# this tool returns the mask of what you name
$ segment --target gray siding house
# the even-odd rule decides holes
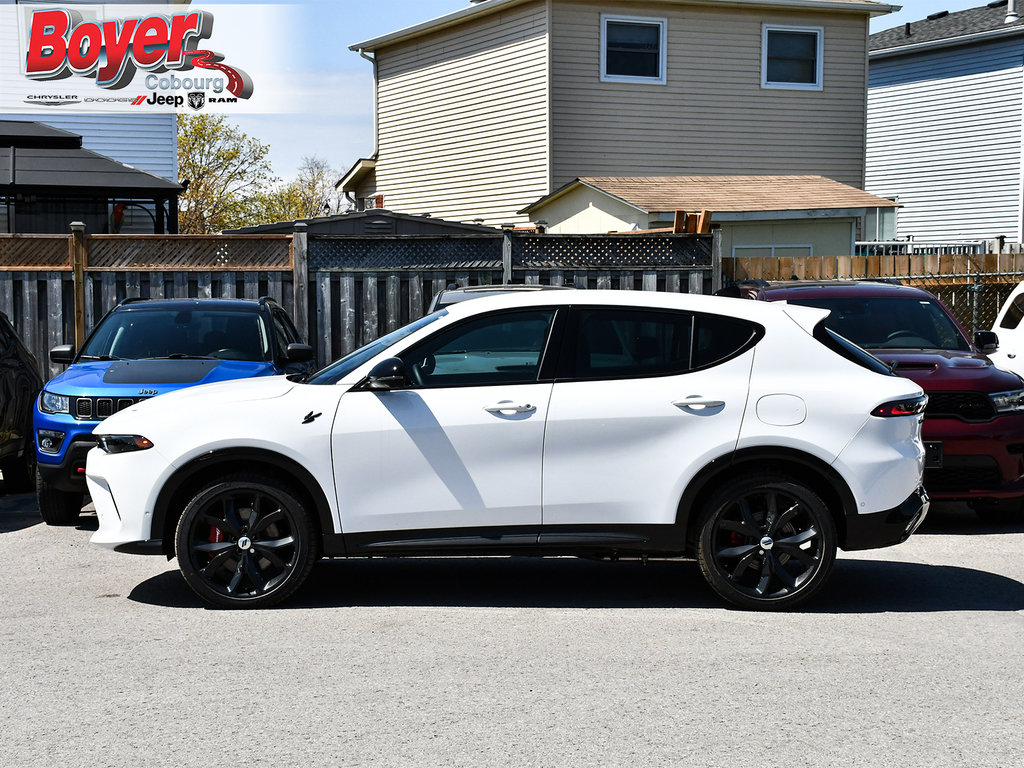
[[[528,221],[519,210],[577,178],[701,174],[812,174],[858,187],[864,184],[866,53],[869,17],[894,11],[894,6],[868,0],[733,0],[726,2],[675,0],[485,0],[441,18],[350,46],[375,62],[377,144],[373,156],[357,163],[338,186],[361,205],[491,225]]]
[[[867,239],[912,238],[916,240],[991,239],[1002,237],[1019,243],[1024,215],[1021,179],[1024,166],[1022,151],[1024,72],[1024,22],[1004,1],[955,13],[940,12],[920,21],[870,35],[865,190],[899,202],[893,219],[884,220]]]

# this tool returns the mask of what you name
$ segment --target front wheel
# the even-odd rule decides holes
[[[290,596],[306,579],[314,563],[313,527],[308,513],[293,489],[275,480],[252,475],[240,474],[226,477],[201,488],[186,506],[177,526],[175,548],[179,566],[187,584],[199,597],[216,606],[254,608],[272,606]]]
[[[835,561],[837,542],[834,523],[825,504],[813,490],[788,477],[772,473],[749,478],[721,490],[707,504],[700,524],[697,555],[701,571],[710,585],[721,597],[740,607],[759,610],[785,610],[804,602],[823,586]]]
[[[79,519],[84,499],[84,494],[80,492],[64,491],[54,488],[48,483],[44,481],[37,468],[35,475],[35,482],[38,507],[42,518],[46,524],[54,526],[64,526],[76,524]]]

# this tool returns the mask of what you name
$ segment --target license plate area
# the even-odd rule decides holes
[[[930,469],[941,468],[943,464],[943,446],[941,442],[924,442],[925,452],[925,468]]]

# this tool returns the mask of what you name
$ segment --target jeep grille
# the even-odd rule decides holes
[[[149,399],[148,397],[125,398],[93,397],[72,398],[72,413],[76,419],[83,420],[100,421],[113,414],[139,402]]]

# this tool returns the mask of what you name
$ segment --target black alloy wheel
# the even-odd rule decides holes
[[[772,473],[748,478],[717,493],[708,505],[699,529],[698,562],[707,581],[720,596],[739,607],[761,610],[784,610],[802,603],[819,590],[826,580],[835,561],[837,542],[834,522],[825,504],[813,490],[786,476]]]
[[[187,505],[178,523],[175,541],[175,549],[180,569],[189,587],[201,598],[219,607],[267,607],[287,598],[305,581],[315,560],[312,523],[296,492],[284,484],[257,476],[240,474],[229,476],[201,488]]]

